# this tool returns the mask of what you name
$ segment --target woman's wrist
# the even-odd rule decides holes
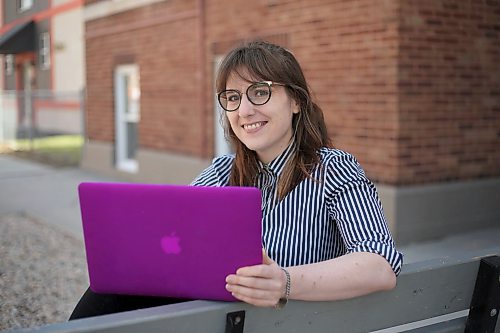
[[[288,301],[289,295],[290,297],[291,282],[291,278],[289,272],[285,268],[281,268],[285,275],[285,286],[284,291],[282,295],[282,298],[286,298]]]
[[[290,295],[291,284],[291,280],[289,272],[284,268],[281,268],[282,271],[284,275],[284,286],[282,294],[278,302],[275,306],[276,308],[280,309],[284,307],[287,303]]]

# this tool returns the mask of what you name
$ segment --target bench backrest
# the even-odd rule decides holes
[[[289,332],[374,332],[378,333],[405,332],[464,332],[481,259],[488,256],[500,254],[500,247],[492,250],[469,254],[466,258],[446,258],[404,265],[395,289],[389,292],[382,292],[345,301],[327,302],[313,302],[291,301],[284,309],[258,308],[242,303],[231,303],[204,301],[194,301],[122,313],[55,324],[37,328],[41,332],[118,332],[122,333],[143,332]]]

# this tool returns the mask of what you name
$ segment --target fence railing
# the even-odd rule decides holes
[[[0,91],[0,144],[8,144],[20,139],[32,139],[46,136],[72,134],[82,135],[84,130],[83,125],[83,91],[69,92],[55,92],[39,90],[33,91],[27,93],[23,91],[7,91]]]

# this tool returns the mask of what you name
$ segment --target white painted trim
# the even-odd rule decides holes
[[[161,2],[167,0],[139,0],[141,1],[133,0],[108,0],[106,1],[101,1],[97,3],[88,5],[84,7],[84,14],[83,12],[84,22],[85,22],[105,17],[145,6],[156,3]]]
[[[232,153],[231,146],[225,137],[224,130],[220,122],[220,114],[224,111],[220,106],[217,100],[217,95],[214,98],[214,155],[219,156]],[[214,58],[214,73],[217,73],[221,63],[223,56],[221,55],[216,55]],[[213,84],[215,88],[215,76]]]

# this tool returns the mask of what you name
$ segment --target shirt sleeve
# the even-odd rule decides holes
[[[232,155],[226,155],[214,158],[211,165],[209,166],[199,175],[192,181],[190,185],[195,186],[227,186],[232,165],[234,158]]]
[[[325,187],[325,194],[330,214],[337,224],[346,247],[347,253],[360,252],[369,252],[378,254],[385,258],[391,266],[396,275],[400,274],[402,263],[403,255],[395,249],[395,245],[387,224],[380,200],[374,185],[366,176],[360,165],[352,155],[346,153],[344,156],[338,156],[326,164]]]

